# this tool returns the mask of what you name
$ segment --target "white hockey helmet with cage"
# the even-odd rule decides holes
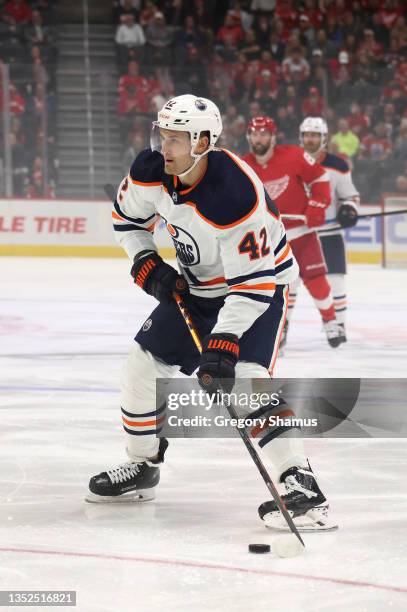
[[[178,175],[180,178],[192,170],[202,157],[214,149],[216,143],[222,131],[222,122],[219,110],[215,103],[208,99],[188,94],[173,97],[166,102],[162,108],[158,113],[157,121],[153,122],[150,142],[151,150],[161,152],[161,144],[160,129],[183,131],[190,133],[191,152],[194,162],[188,170]],[[203,153],[199,154],[194,153],[194,150],[203,131],[209,133],[209,146]]]
[[[303,134],[306,132],[310,132],[319,133],[321,136],[321,141],[320,150],[326,147],[328,142],[328,127],[326,121],[321,117],[306,117],[301,124],[299,130],[299,137],[301,146],[304,146],[303,139]]]

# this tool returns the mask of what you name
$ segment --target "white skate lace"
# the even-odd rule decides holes
[[[130,462],[125,464],[120,465],[116,468],[107,471],[108,476],[113,484],[124,482],[134,477],[139,473],[140,469],[139,464],[134,462]]]
[[[295,491],[302,492],[308,498],[316,497],[318,494],[315,492],[302,486],[297,480],[295,476],[288,476],[284,482],[287,492],[290,493]]]

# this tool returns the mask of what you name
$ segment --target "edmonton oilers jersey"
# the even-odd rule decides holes
[[[116,238],[131,260],[141,251],[157,250],[153,235],[155,225],[160,217],[173,241],[180,271],[187,280],[192,294],[207,298],[225,296],[225,303],[220,312],[213,332],[235,333],[240,337],[269,306],[277,284],[286,285],[298,277],[298,267],[288,242],[278,209],[269,197],[256,173],[243,161],[228,150],[217,149],[208,153],[208,165],[205,174],[192,186],[182,186],[177,176],[164,173],[164,160],[161,154],[147,150],[142,151],[133,162],[129,174],[120,185],[112,213]]]
[[[347,204],[352,205],[357,209],[360,201],[359,194],[354,185],[349,167],[346,161],[337,155],[326,153],[322,158],[318,160],[318,163],[325,168],[329,175],[331,194],[331,203],[326,211],[326,221],[335,221],[338,210],[342,204]],[[329,229],[329,224],[318,229],[318,233],[331,233],[338,230]]]

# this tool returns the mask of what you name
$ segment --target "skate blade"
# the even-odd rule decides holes
[[[146,490],[142,490],[134,491],[118,496],[103,496],[97,495],[91,492],[88,493],[85,498],[85,501],[89,503],[141,503],[155,499],[155,491],[152,489],[148,489]]]
[[[328,509],[325,505],[308,511],[305,515],[293,518],[293,512],[289,512],[298,531],[301,532],[330,531],[338,530],[338,525],[328,519],[327,514]],[[263,517],[266,527],[278,531],[291,531],[283,516],[277,511]]]

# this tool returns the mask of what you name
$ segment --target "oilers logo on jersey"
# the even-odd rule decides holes
[[[198,245],[191,234],[190,234],[180,227],[166,222],[166,227],[173,241],[177,254],[177,258],[182,265],[187,266],[192,266],[200,263],[200,254]]]

